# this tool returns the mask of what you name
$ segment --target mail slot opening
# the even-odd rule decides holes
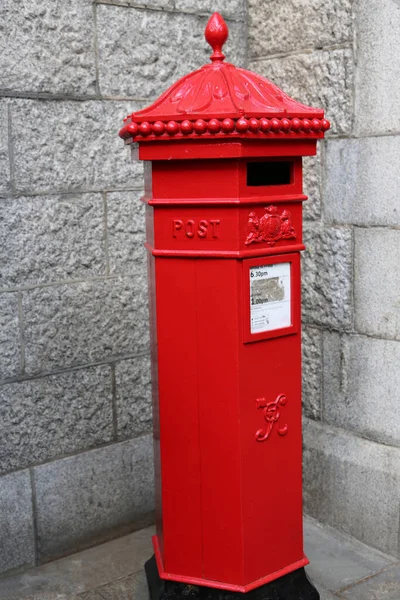
[[[289,161],[259,161],[257,162],[251,162],[247,163],[247,186],[263,186],[286,185],[291,183],[293,162]]]

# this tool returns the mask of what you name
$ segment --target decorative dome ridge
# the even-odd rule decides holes
[[[307,106],[294,100],[269,80],[255,73],[224,62],[225,57],[221,49],[228,36],[228,28],[220,14],[214,13],[210,19],[205,30],[206,39],[213,49],[210,63],[180,79],[162,94],[151,106],[131,114],[125,120],[125,124],[119,135],[128,141],[143,141],[163,137],[167,139],[174,137],[208,135],[246,137],[255,135],[288,134],[300,137],[323,137],[323,132],[330,128],[329,122],[323,118],[325,111]]]

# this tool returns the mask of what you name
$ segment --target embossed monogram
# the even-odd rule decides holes
[[[256,440],[261,442],[267,440],[273,429],[274,424],[280,420],[280,406],[284,406],[288,400],[284,394],[280,394],[273,402],[267,402],[265,398],[260,398],[256,400],[257,408],[262,408],[267,425],[266,429],[260,429],[255,433]],[[286,435],[288,428],[287,423],[284,426],[278,429],[278,434],[282,436]]]
[[[250,212],[248,220],[248,234],[245,242],[246,246],[252,243],[266,242],[269,246],[273,246],[276,242],[282,239],[296,239],[296,233],[292,223],[292,217],[290,211],[284,210],[280,215],[276,206],[269,206],[265,208],[265,214],[260,218],[257,217],[255,212]]]

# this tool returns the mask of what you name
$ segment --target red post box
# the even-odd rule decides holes
[[[302,203],[307,199],[302,190],[302,156],[315,154],[317,141],[330,126],[322,111],[298,103],[265,78],[225,62],[222,47],[229,33],[221,15],[213,14],[204,33],[212,48],[211,63],[179,80],[150,107],[128,116],[120,134],[127,144],[138,143],[139,158],[145,161],[145,193],[151,322],[157,533],[153,540],[155,557],[146,565],[152,599],[175,596],[203,597],[205,592],[216,597],[250,594],[266,599],[314,599],[320,596],[305,577],[302,529],[301,412],[300,251],[304,249],[302,241]]]

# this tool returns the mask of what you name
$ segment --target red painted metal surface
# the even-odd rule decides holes
[[[329,127],[321,111],[295,102],[266,79],[225,62],[222,47],[228,32],[222,17],[215,13],[206,28],[206,38],[213,49],[211,63],[178,81],[151,106],[128,117],[119,135],[128,143],[139,143],[139,158],[146,161],[145,194],[149,272],[157,526],[154,548],[161,578],[236,591],[246,592],[307,564],[302,539],[301,426],[300,251],[304,248],[302,241],[302,156],[315,154],[317,141]],[[250,300],[251,277],[261,269],[286,268],[291,305],[281,326],[253,331]],[[256,173],[254,182],[249,174]]]

